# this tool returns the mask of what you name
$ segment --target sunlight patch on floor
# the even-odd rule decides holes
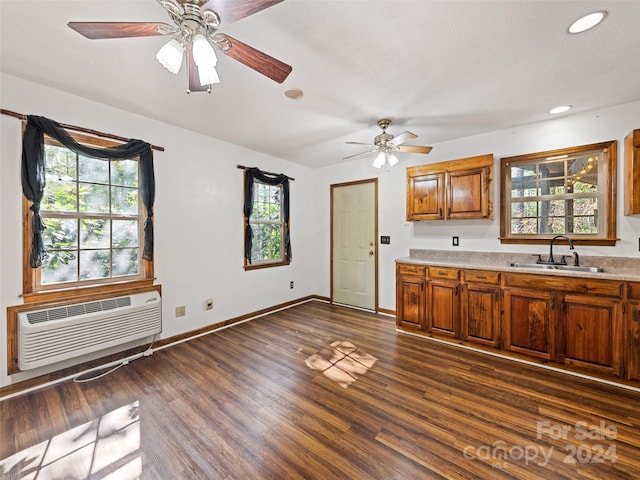
[[[325,348],[308,357],[305,362],[309,368],[320,371],[330,379],[336,382],[344,388],[348,388],[352,384],[358,379],[358,375],[364,375],[375,363],[377,359],[371,355],[360,350],[353,343],[346,341],[335,341]]]

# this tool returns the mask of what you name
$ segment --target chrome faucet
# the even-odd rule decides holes
[[[550,244],[550,250],[549,257],[547,261],[542,261],[539,255],[539,259],[537,263],[554,265],[555,264],[567,264],[563,255],[562,258],[562,262],[556,262],[553,255],[553,247],[554,243],[558,238],[562,238],[566,240],[569,244],[569,250],[575,250],[573,242],[568,236],[562,235],[556,235],[551,239]],[[573,252],[574,258],[574,266],[579,266],[579,257],[576,251]]]

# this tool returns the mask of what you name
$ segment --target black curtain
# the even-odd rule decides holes
[[[91,147],[77,143],[57,122],[41,116],[28,115],[26,127],[23,136],[22,167],[22,186],[25,197],[32,202],[33,219],[32,226],[33,236],[29,263],[32,268],[40,267],[43,259],[46,255],[42,235],[44,228],[40,214],[40,206],[46,184],[45,173],[44,134],[48,135],[70,150],[93,158],[112,159],[127,159],[139,157],[140,161],[140,174],[139,185],[141,197],[146,210],[146,216],[144,224],[143,259],[153,260],[153,207],[155,195],[155,180],[153,162],[153,156],[150,144],[140,140],[132,139],[126,143],[116,147],[98,148]]]
[[[285,232],[285,260],[290,261],[292,257],[291,252],[290,232],[289,223],[290,214],[289,203],[289,178],[283,174],[275,174],[264,172],[255,167],[246,169],[245,174],[244,208],[245,224],[245,256],[247,263],[251,264],[252,236],[252,230],[249,222],[253,206],[253,189],[254,179],[269,185],[281,185],[283,192],[283,204],[282,206],[283,218],[286,225]]]

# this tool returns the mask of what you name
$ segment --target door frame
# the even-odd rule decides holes
[[[334,222],[333,214],[334,200],[334,189],[336,188],[352,186],[369,183],[372,183],[374,187],[374,274],[374,312],[379,313],[379,290],[378,267],[378,178],[371,178],[362,180],[333,184],[330,185],[330,271],[330,291],[329,300],[333,305],[333,286],[334,282],[333,259],[334,246],[333,244]],[[354,305],[353,308],[359,308]]]

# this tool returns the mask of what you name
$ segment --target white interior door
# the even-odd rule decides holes
[[[332,186],[332,298],[334,302],[375,310],[376,306],[376,261],[377,257],[376,230],[376,182],[372,182]]]

